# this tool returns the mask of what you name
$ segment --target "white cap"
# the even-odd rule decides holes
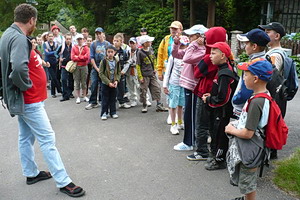
[[[188,35],[198,34],[197,33],[201,35],[202,35],[209,30],[204,26],[202,25],[195,25],[193,26],[189,29],[188,29],[183,32],[187,34]]]
[[[155,38],[153,37],[151,37],[147,35],[144,35],[140,36],[140,42],[139,40],[140,44],[144,44],[146,42],[150,42],[154,41]]]
[[[85,37],[81,34],[77,34],[75,37],[76,40],[81,39],[83,39]]]

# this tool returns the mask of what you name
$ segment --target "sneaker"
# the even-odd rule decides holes
[[[225,161],[217,162],[216,159],[214,159],[210,162],[207,162],[205,165],[205,169],[210,170],[226,169],[226,163]]]
[[[206,161],[207,159],[207,157],[204,157],[197,152],[194,152],[194,154],[187,156],[187,159],[191,161]]]
[[[88,104],[85,108],[86,110],[90,110],[94,108],[98,107],[98,104]]]
[[[151,107],[152,105],[152,103],[148,100],[147,99],[146,103],[148,107]]]
[[[172,124],[172,120],[170,115],[169,113],[167,120],[167,124],[170,125]]]
[[[193,146],[189,146],[185,144],[182,142],[174,146],[174,150],[181,151],[188,151],[193,150]]]
[[[117,119],[118,117],[118,115],[117,114],[113,114],[112,117],[113,119]]]
[[[156,112],[168,112],[168,108],[165,108],[162,103],[161,103],[157,105],[156,108]]]
[[[180,130],[184,130],[184,124],[183,123],[181,124],[177,124],[177,129]]]
[[[245,200],[245,197],[243,196],[241,197],[237,197],[233,199],[230,200]]]
[[[102,120],[107,120],[107,114],[105,112],[101,117]]]
[[[76,104],[80,104],[81,101],[79,96],[78,98],[77,96],[76,100]]]
[[[147,113],[147,106],[143,106],[142,113]]]
[[[172,125],[170,129],[170,132],[174,135],[178,135],[179,133],[179,132],[176,125]]]
[[[119,104],[119,108],[123,108],[127,109],[131,107],[131,106],[125,103],[121,104]]]
[[[83,98],[85,102],[89,102],[89,98],[85,96],[84,98]]]
[[[133,107],[137,106],[137,102],[136,101],[132,101],[130,105],[132,107]]]

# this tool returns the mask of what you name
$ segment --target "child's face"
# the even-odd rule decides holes
[[[51,32],[53,32],[53,34],[58,35],[59,34],[59,30],[57,29],[55,29]]]
[[[133,42],[130,42],[129,45],[131,49],[135,50],[137,47],[136,48],[137,44]]]
[[[37,43],[35,39],[32,39],[31,41],[32,45],[32,49],[36,49],[37,45]]]
[[[70,36],[66,36],[66,41],[67,45],[70,45],[72,41],[72,37]]]
[[[273,30],[267,29],[265,31],[268,35],[270,38],[270,40],[269,45],[277,41],[280,41],[280,34]]]
[[[258,77],[253,74],[249,71],[244,71],[243,79],[245,83],[247,89],[252,90],[253,90],[254,83],[255,83],[258,78]]]
[[[225,54],[220,51],[220,50],[216,48],[212,48],[211,50],[210,57],[212,64],[217,65],[223,64],[223,62],[224,64]]]
[[[151,47],[151,42],[147,41],[149,42],[145,42],[142,46],[145,48]]]
[[[194,35],[189,35],[190,42],[197,40],[200,36],[198,35],[200,34],[192,34]]]
[[[102,41],[104,40],[104,33],[100,32],[96,32],[95,35],[97,40]]]
[[[114,56],[116,52],[112,49],[107,49],[106,54],[108,58],[109,59],[113,59]]]
[[[54,37],[53,34],[49,34],[48,36],[48,40],[49,42],[53,42]],[[55,28],[55,30],[56,30],[56,29]]]
[[[40,37],[37,38],[37,43],[38,45],[42,45],[42,38]]]
[[[248,56],[252,54],[257,52],[257,46],[258,48],[257,44],[251,43],[250,41],[246,41],[248,42],[245,42],[245,49],[246,53]]]
[[[81,46],[82,46],[84,42],[82,38],[78,38],[77,41],[78,45]]]
[[[90,48],[90,46],[92,42],[92,38],[88,37],[87,40],[87,44]]]
[[[119,38],[114,38],[113,43],[116,48],[120,48],[122,43],[122,40]]]

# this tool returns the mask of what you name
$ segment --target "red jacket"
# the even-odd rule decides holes
[[[194,66],[194,75],[196,79],[200,79],[195,89],[194,88],[194,92],[198,97],[202,97],[202,95],[206,93],[210,93],[212,88],[213,82],[214,79],[218,70],[218,66],[212,64],[210,58],[209,59],[211,48],[207,46],[206,47],[206,53],[205,55],[198,65]],[[213,27],[208,30],[205,34],[206,38],[206,44],[211,45],[217,42],[225,42],[226,40],[226,30],[222,27]]]
[[[76,46],[72,47],[71,56],[71,60],[75,62],[77,62],[77,66],[87,66],[89,62],[90,55],[90,51],[88,46],[85,45],[80,48],[80,52],[79,50],[79,46],[78,45],[74,45]]]

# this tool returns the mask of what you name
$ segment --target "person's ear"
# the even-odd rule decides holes
[[[276,40],[280,40],[280,34],[278,33],[276,33],[275,38]]]
[[[255,42],[253,45],[253,50],[255,51],[258,47],[258,46]]]

